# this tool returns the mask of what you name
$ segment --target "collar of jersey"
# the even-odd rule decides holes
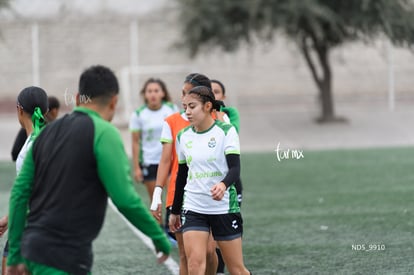
[[[101,118],[100,114],[97,112],[89,108],[81,106],[78,106],[74,108],[74,111],[81,112]]]
[[[217,121],[218,120],[215,120],[211,127],[210,127],[207,129],[203,131],[199,132],[196,131],[193,126],[191,127],[193,131],[197,134],[203,134],[209,131],[216,125]]]

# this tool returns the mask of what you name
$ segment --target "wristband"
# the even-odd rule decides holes
[[[150,205],[150,210],[155,211],[157,210],[159,204],[162,204],[162,200],[161,195],[162,197],[162,191],[163,189],[159,186],[155,186],[153,194],[151,206]]]

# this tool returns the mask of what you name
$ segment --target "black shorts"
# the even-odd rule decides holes
[[[9,248],[8,241],[7,239],[3,252],[3,257],[8,257]]]
[[[158,167],[158,164],[142,165],[141,163],[140,166],[142,173],[144,181],[155,181],[156,179]]]
[[[187,210],[182,211],[182,232],[184,233],[188,231],[203,231],[208,232],[212,231],[212,235],[216,241],[227,241],[236,239],[242,236],[243,230],[243,222],[242,218],[241,213],[231,213],[214,215],[202,214]]]

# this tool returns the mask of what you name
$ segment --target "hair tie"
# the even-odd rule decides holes
[[[198,74],[196,74],[189,79],[187,81],[191,84],[195,86],[202,86],[199,82],[194,79],[198,76],[200,75]]]
[[[33,137],[36,137],[39,133],[41,129],[45,124],[45,120],[42,113],[40,108],[39,107],[35,107],[32,117],[33,129]]]

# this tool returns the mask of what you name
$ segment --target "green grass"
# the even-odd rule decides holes
[[[242,154],[242,178],[244,186],[244,197],[242,209],[245,230],[243,242],[245,265],[255,274],[410,274],[414,273],[412,232],[414,228],[413,212],[414,208],[414,148],[391,148],[385,149],[323,151],[317,152],[304,152],[305,158],[300,160],[285,160],[278,162],[275,153],[263,154]],[[94,244],[95,256],[94,274],[168,274],[165,267],[156,265],[154,256],[132,233],[114,212],[109,209],[102,233]],[[1,163],[0,215],[5,211],[10,183],[15,174],[13,164]],[[379,244],[385,245],[385,251],[357,251],[352,249],[352,245],[359,245]],[[146,191],[142,185],[137,185],[137,190],[148,204]],[[177,260],[177,253],[175,249],[173,256]]]
[[[243,181],[245,188],[245,195],[242,209],[245,221],[244,252],[246,264],[255,274],[405,274],[413,273],[414,268],[412,259],[413,247],[412,243],[414,194],[414,162],[412,147],[398,149],[384,149],[313,152],[305,152],[305,158],[300,160],[289,160],[278,162],[274,154],[261,154],[243,155]],[[352,244],[385,244],[385,251],[366,252],[352,250]]]

